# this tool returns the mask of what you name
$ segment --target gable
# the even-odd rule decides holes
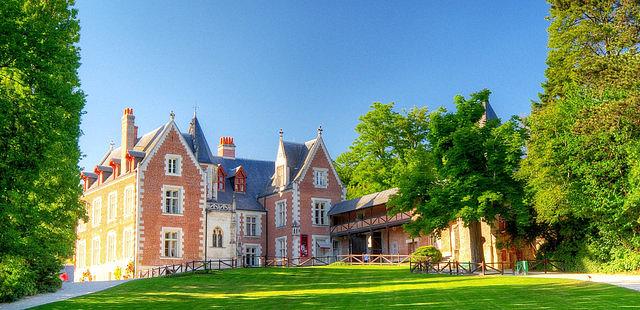
[[[190,159],[191,164],[195,166],[200,175],[203,176],[204,172],[199,164],[195,155],[192,151],[187,141],[186,141],[174,122],[170,121],[164,128],[156,140],[156,142],[141,163],[141,171],[146,171],[150,161],[155,157],[163,145],[168,141],[177,142],[172,144],[173,146],[177,146],[177,149],[170,150],[172,154],[185,155]],[[170,152],[162,152],[161,156],[164,158],[164,155]],[[187,161],[183,161],[183,163]]]
[[[306,177],[314,172],[312,168],[324,168],[328,169],[330,178],[332,177],[337,183],[341,189],[345,189],[336,171],[331,158],[321,137],[318,138],[306,158],[303,166],[301,170],[294,180],[299,183],[303,182],[307,178],[311,179],[313,177],[311,176]]]

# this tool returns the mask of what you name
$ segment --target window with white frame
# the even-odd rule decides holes
[[[177,187],[171,187],[165,186],[163,190],[164,203],[163,212],[167,214],[182,214],[182,197],[181,188]]]
[[[86,229],[86,224],[83,219],[79,219],[81,220],[78,220],[77,228],[77,232],[84,232]]]
[[[86,265],[86,242],[85,240],[81,240],[77,242],[76,257],[76,266],[79,268],[84,268]]]
[[[215,227],[213,231],[212,242],[212,247],[221,248],[223,247],[223,232],[221,228],[219,227]]]
[[[286,200],[276,201],[275,214],[275,223],[276,227],[284,227],[286,224]]]
[[[176,258],[180,257],[180,231],[176,229],[163,229],[162,233],[163,251],[163,257]]]
[[[286,251],[287,247],[286,236],[284,237],[280,237],[275,239],[276,243],[275,245],[276,253],[276,257],[281,258],[283,258],[287,256]]]
[[[245,257],[245,265],[248,266],[257,266],[258,260],[257,261],[258,253],[258,247],[256,246],[250,245],[246,245],[245,248],[244,259]]]
[[[128,186],[125,188],[124,195],[124,217],[128,217],[132,215],[134,211],[134,190],[133,186]]]
[[[255,216],[245,216],[245,235],[248,236],[257,236],[257,217]]]
[[[312,198],[312,221],[313,225],[324,226],[329,225],[329,220],[328,213],[330,206],[330,200],[320,199],[316,199]]]
[[[328,169],[324,168],[313,168],[314,184],[315,188],[326,188],[328,184]]]
[[[107,245],[106,250],[107,258],[106,256],[107,262],[112,262],[116,261],[116,236],[115,232],[112,231],[107,234]]]
[[[134,237],[133,230],[129,228],[123,231],[123,258],[125,259],[129,259],[133,258],[134,248]]]
[[[91,220],[92,218],[92,226],[94,227],[100,225],[101,221],[101,202],[102,202],[101,198],[97,198],[93,200],[92,207]]]
[[[107,218],[107,222],[111,222],[115,220],[117,216],[117,192],[114,191],[109,193],[108,198],[108,207]]]
[[[179,155],[171,154],[167,154],[165,158],[166,158],[166,173],[167,175],[180,176],[181,174],[181,156]]]
[[[92,239],[92,246],[91,253],[92,255],[91,264],[95,266],[100,264],[100,238],[101,237],[97,236]]]

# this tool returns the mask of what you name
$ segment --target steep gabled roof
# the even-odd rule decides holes
[[[188,143],[196,157],[199,163],[213,163],[213,155],[210,149],[204,133],[195,114],[194,115],[189,125],[188,133],[183,133],[183,136]]]

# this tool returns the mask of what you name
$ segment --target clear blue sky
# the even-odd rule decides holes
[[[120,144],[120,119],[123,107],[133,107],[141,134],[147,132],[166,122],[173,109],[180,129],[186,131],[195,106],[211,147],[215,151],[219,136],[228,135],[235,137],[238,157],[275,160],[279,127],[283,128],[286,140],[301,142],[313,138],[320,123],[325,128],[324,138],[333,157],[347,150],[355,137],[354,127],[373,102],[395,102],[398,109],[427,105],[431,111],[440,106],[451,108],[454,94],[467,94],[485,88],[492,89],[491,103],[500,118],[529,114],[531,100],[536,99],[544,76],[546,51],[547,5],[544,1],[430,1],[395,1],[386,3],[369,1],[227,1],[77,1],[81,26],[82,87],[87,96],[80,146],[85,156],[80,165],[91,170],[107,149],[110,138]]]

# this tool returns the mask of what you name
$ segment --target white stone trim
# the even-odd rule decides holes
[[[101,263],[101,239],[99,235],[97,235],[92,237],[91,248],[91,264],[89,265],[93,266],[100,265]],[[95,241],[97,241],[97,248],[95,245]],[[95,259],[97,255],[97,261],[96,263]]]
[[[320,198],[312,197],[311,200],[311,220],[312,226],[317,227],[326,227],[331,226],[329,222],[330,218],[328,214],[330,209],[331,209],[331,200],[327,198]],[[315,203],[325,203],[325,211],[326,223],[325,225],[315,224],[315,213],[314,208]]]
[[[328,170],[327,168],[312,167],[313,179],[313,184],[315,188],[328,188],[329,183]],[[319,184],[317,183],[316,174],[317,172],[321,172],[324,173],[324,183],[326,184]]]
[[[182,156],[177,154],[165,154],[165,166],[164,171],[165,169],[165,175],[172,176],[181,176],[182,168]],[[169,172],[169,160],[173,159],[177,160],[176,161],[176,172],[174,173]]]
[[[246,211],[242,211],[240,214],[242,221],[241,230],[242,228],[243,234],[241,234],[245,237],[252,238],[258,238],[262,236],[262,214],[264,213],[258,212]],[[256,219],[256,235],[254,236],[247,235],[246,232],[247,217],[255,217]]]
[[[87,266],[86,256],[87,256],[86,244],[86,240],[82,239],[81,239],[77,241],[76,250],[76,269],[83,268]],[[80,251],[81,247],[84,250]]]
[[[181,259],[183,255],[184,249],[184,236],[183,231],[181,227],[162,227],[160,231],[160,243],[161,241],[160,250],[160,256],[159,254],[160,259]],[[165,232],[178,232],[178,252],[176,257],[170,257],[164,256],[165,250],[164,245],[165,247]]]
[[[123,214],[124,218],[128,218],[134,215],[135,206],[135,202],[134,185],[132,184],[127,186],[126,186],[123,193]],[[127,200],[129,200],[130,198],[131,204],[132,205],[128,206],[127,205]]]
[[[131,227],[126,227],[123,229],[122,238],[122,259],[127,260],[131,260],[134,258],[135,248],[135,238],[134,229]],[[131,240],[131,244],[130,249],[127,245],[127,235],[130,235]],[[127,250],[131,251],[130,255],[127,255]]]
[[[101,197],[97,197],[92,201],[91,208],[91,221],[92,227],[96,227],[100,225],[102,221],[101,222],[102,214],[102,197],[100,196]],[[100,204],[100,210],[96,214],[96,204]]]
[[[287,199],[282,199],[275,202],[275,206],[274,211],[275,209],[274,215],[275,215],[274,219],[275,227],[278,228],[283,228],[287,226]],[[282,203],[283,204],[284,212],[284,217],[282,221],[281,225],[278,225],[278,220],[277,222],[278,216],[278,205]]]
[[[161,206],[161,211],[162,215],[175,216],[183,216],[184,212],[184,208],[185,192],[183,186],[179,186],[163,184],[161,194],[162,199]],[[178,201],[179,213],[169,213],[165,212],[166,202],[166,198],[165,193],[169,190],[178,190]]]
[[[107,218],[107,223],[110,223],[116,220],[118,216],[118,211],[117,213],[118,205],[118,195],[117,191],[112,191],[108,193]],[[114,215],[115,216],[111,217],[112,208],[112,203],[115,210],[114,210]]]
[[[275,252],[275,256],[278,258],[284,258],[288,257],[288,247],[287,236],[282,236],[274,239],[275,243],[274,246]],[[280,241],[285,241],[283,242],[284,248],[284,255],[282,256],[278,256],[278,254],[280,254],[278,250],[279,250],[278,245]]]
[[[106,257],[105,262],[108,263],[112,263],[116,261],[117,261],[117,235],[115,231],[114,230],[110,230],[107,234],[106,247],[105,246],[106,252]]]

